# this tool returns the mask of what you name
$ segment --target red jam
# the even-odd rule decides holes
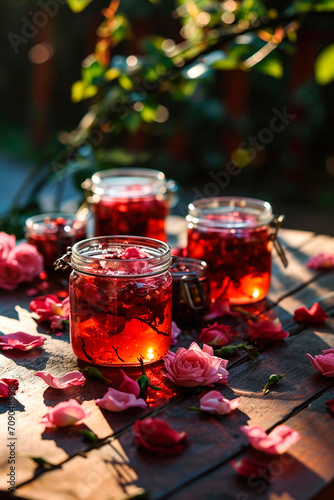
[[[43,256],[44,260],[44,269],[49,272],[54,270],[54,264],[57,259],[66,252],[67,246],[72,246],[77,242],[86,238],[86,222],[76,219],[75,215],[71,216],[67,215],[56,216],[51,214],[32,217],[26,221],[26,238],[30,244],[34,245]]]
[[[103,197],[96,203],[93,206],[95,217],[95,236],[112,235],[135,235],[148,237],[162,241],[166,241],[165,224],[165,220],[168,213],[168,201],[157,199],[153,197],[133,198],[122,198],[122,199]]]
[[[162,358],[170,347],[171,337],[171,315],[172,279],[169,271],[140,277],[133,274],[143,275],[149,271],[150,261],[144,249],[130,247],[93,255],[97,264],[90,264],[90,275],[74,269],[70,278],[71,334],[72,348],[77,357],[88,362],[101,365],[138,365],[141,357],[145,363],[152,363]],[[132,276],[126,276],[127,266],[130,261]]]
[[[173,306],[172,310],[173,320],[181,327],[191,327],[200,326],[209,304],[207,270],[207,264],[202,261],[183,257],[178,259],[178,264],[171,269],[173,284]]]
[[[270,204],[270,213],[266,214],[266,219],[260,217],[256,214],[248,213],[247,205],[243,199],[242,209],[238,211],[237,207],[229,212],[221,214],[217,208],[219,204],[213,205],[212,213],[196,213],[197,218],[191,219],[188,215],[188,220],[195,220],[188,225],[188,256],[206,261],[208,265],[208,273],[210,285],[210,299],[227,298],[233,304],[245,304],[259,301],[265,297],[270,286],[271,268],[271,251],[273,246],[269,224],[272,218]],[[260,204],[260,199],[254,201]],[[264,224],[259,222],[268,221]]]

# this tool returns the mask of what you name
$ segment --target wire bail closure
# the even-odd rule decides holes
[[[72,247],[68,246],[70,247],[67,247],[67,253],[57,259],[54,264],[54,267],[56,271],[60,270],[64,271],[70,267],[71,267],[71,263]]]
[[[288,261],[284,250],[278,238],[278,232],[285,217],[282,213],[281,215],[275,217],[272,223],[273,223],[275,227],[275,231],[274,232],[271,236],[275,249],[285,268],[286,267],[288,266]]]

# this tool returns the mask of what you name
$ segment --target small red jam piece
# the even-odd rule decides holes
[[[148,257],[146,253],[134,247],[129,247],[131,248],[127,248],[124,253],[124,258],[127,259],[141,259],[146,258]]]
[[[55,222],[57,226],[61,226],[61,227],[65,226],[66,222],[66,219],[62,217],[58,217],[55,221]]]

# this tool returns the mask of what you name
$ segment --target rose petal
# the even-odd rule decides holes
[[[107,392],[103,398],[95,400],[95,403],[102,408],[111,411],[116,412],[120,412],[132,407],[139,407],[143,409],[147,408],[147,403],[142,399],[136,399],[136,396],[133,394],[122,392],[112,388],[109,388]]]
[[[75,399],[71,399],[68,401],[59,403],[54,407],[48,407],[48,412],[42,419],[40,423],[45,425],[45,427],[64,427],[74,425],[85,418],[90,417],[91,411],[85,410]]]
[[[240,431],[246,435],[249,441],[250,445],[254,448],[269,454],[280,454],[284,453],[294,444],[300,439],[299,433],[285,425],[278,425],[268,436],[264,430],[258,426],[244,426],[240,427]]]
[[[0,349],[5,350],[17,349],[23,351],[27,351],[39,346],[43,345],[46,339],[45,337],[38,335],[31,335],[27,333],[23,332],[17,332],[15,333],[7,334],[0,337]]]
[[[71,386],[80,386],[85,383],[86,379],[82,373],[78,371],[73,371],[68,373],[63,376],[58,378],[45,371],[40,371],[34,374],[41,378],[51,387],[55,389],[63,389],[67,388]]]

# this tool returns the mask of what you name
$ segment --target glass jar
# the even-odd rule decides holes
[[[209,296],[207,270],[207,264],[203,261],[183,257],[177,258],[177,262],[171,269],[173,284],[172,316],[177,325],[183,327],[192,327],[201,325],[204,316],[208,309],[209,303]]]
[[[86,231],[87,221],[79,219],[76,214],[60,213],[50,213],[33,216],[27,219],[25,223],[25,236],[28,242],[36,247],[42,255],[44,259],[44,269],[48,272],[54,271],[54,264],[57,259],[66,252],[68,246],[72,246],[77,242],[86,238]]]
[[[245,304],[259,301],[265,297],[270,287],[271,269],[271,254],[274,236],[270,226],[274,218],[271,205],[267,202],[251,198],[231,197],[219,197],[199,200],[189,205],[188,222],[188,256],[197,259],[202,259],[208,263],[208,270],[210,285],[210,295],[211,299],[228,298],[232,304]]]
[[[88,199],[92,206],[95,223],[94,236],[117,235],[127,235],[144,236],[166,242],[165,219],[169,212],[169,202],[170,194],[177,189],[174,181],[167,181],[163,172],[150,169],[119,168],[107,170],[95,173],[91,179],[86,180],[83,184],[84,189],[89,190],[91,194]]]
[[[162,358],[170,347],[171,334],[172,280],[169,270],[172,259],[169,246],[165,243],[155,240],[142,237],[133,237],[109,236],[89,239],[77,243],[72,249],[70,264],[73,269],[70,278],[70,329],[72,348],[77,357],[84,361],[100,365],[125,366],[139,365],[140,358],[146,363],[152,363]],[[60,261],[68,260],[65,255]]]

